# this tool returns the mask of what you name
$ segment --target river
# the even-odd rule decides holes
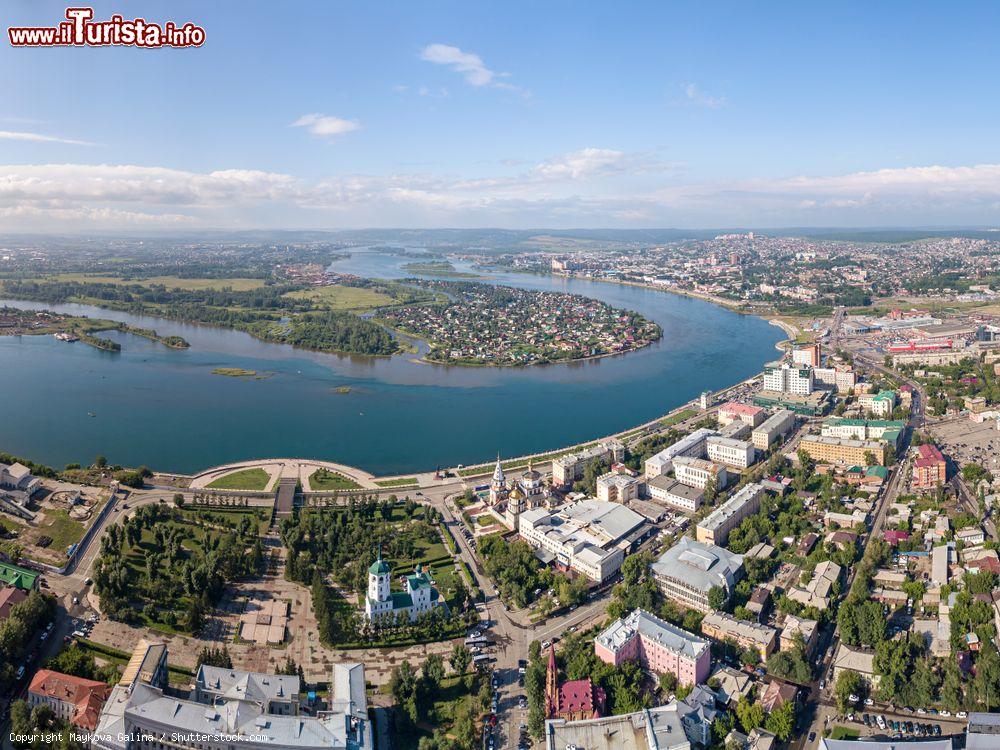
[[[396,474],[485,461],[495,456],[539,452],[609,434],[655,418],[706,389],[718,389],[750,376],[775,355],[774,344],[783,338],[781,331],[758,318],[740,315],[710,303],[645,288],[556,277],[491,271],[481,281],[538,289],[577,293],[636,311],[663,326],[663,340],[637,352],[585,362],[514,369],[449,367],[416,362],[414,354],[382,358],[322,354],[261,342],[244,333],[70,304],[54,305],[0,299],[0,304],[113,319],[189,340],[191,349],[174,351],[152,341],[116,332],[105,334],[123,344],[120,354],[100,351],[81,343],[65,343],[48,336],[0,337],[0,393],[4,394],[0,433],[0,450],[59,467],[105,455],[111,462],[188,473],[219,464],[253,458],[310,457],[354,465],[377,474]],[[377,252],[353,251],[351,257],[333,264],[333,270],[380,278],[412,276],[400,267],[414,258]],[[219,366],[258,371],[260,379],[212,375]]]

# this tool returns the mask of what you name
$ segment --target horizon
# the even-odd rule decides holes
[[[999,8],[982,2],[944,13],[933,5],[871,7],[857,2],[838,6],[749,8],[732,1],[708,7],[635,2],[622,9],[514,3],[499,8],[451,2],[427,6],[302,3],[293,15],[271,6],[208,7],[192,2],[132,2],[127,9],[103,0],[92,5],[97,22],[117,13],[156,22],[196,23],[206,30],[203,46],[180,49],[105,47],[0,48],[0,63],[12,72],[0,129],[0,232],[75,234],[130,231],[339,230],[425,228],[536,230],[884,229],[922,227],[992,227],[1000,223],[1000,156],[993,132],[1000,105],[989,95]],[[65,19],[65,6],[48,0],[8,9],[7,27],[54,25]]]

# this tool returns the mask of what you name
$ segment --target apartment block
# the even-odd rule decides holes
[[[727,542],[729,533],[748,517],[760,510],[761,499],[766,492],[760,484],[752,483],[743,487],[728,500],[699,523],[696,530],[696,537],[699,542],[724,546]]]
[[[594,639],[595,655],[606,663],[617,666],[626,661],[638,660],[644,668],[658,675],[668,673],[676,677],[679,685],[694,685],[704,682],[708,677],[711,665],[710,642],[673,625],[641,609],[637,609],[630,614],[614,622]]]
[[[791,410],[783,409],[778,411],[754,429],[751,435],[751,441],[755,448],[762,451],[766,451],[786,434],[792,430],[796,423],[796,416]]]
[[[756,453],[755,448],[751,442],[719,436],[712,436],[706,439],[706,449],[709,460],[738,468],[746,468],[753,464]]]

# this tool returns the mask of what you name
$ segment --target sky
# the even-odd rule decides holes
[[[118,0],[93,4],[96,21],[113,15],[204,27],[205,43],[192,48],[78,47],[14,48],[6,37],[0,46],[0,231],[54,231],[291,228],[432,227],[530,228],[1000,226],[998,2],[762,2],[412,2]],[[64,22],[66,5],[48,0],[4,0],[3,29]]]

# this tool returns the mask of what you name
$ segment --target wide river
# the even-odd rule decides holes
[[[515,369],[446,367],[415,362],[414,355],[374,358],[322,354],[259,341],[244,333],[74,305],[48,305],[0,299],[0,304],[109,318],[187,338],[192,348],[178,352],[136,336],[108,334],[123,344],[121,353],[103,352],[81,343],[68,344],[47,336],[0,337],[0,450],[59,467],[70,462],[88,462],[100,453],[115,463],[188,473],[227,462],[268,457],[309,457],[356,465],[377,474],[403,473],[484,461],[494,456],[540,452],[616,432],[657,417],[706,389],[719,389],[752,375],[773,356],[782,331],[758,318],[740,315],[706,302],[644,288],[553,277],[492,272],[482,280],[527,288],[578,293],[639,312],[664,327],[663,340],[638,352],[586,362]],[[410,275],[400,267],[414,259],[378,252],[355,252],[331,268],[368,277],[397,278]],[[212,375],[217,367],[235,367],[260,372],[260,380]]]

